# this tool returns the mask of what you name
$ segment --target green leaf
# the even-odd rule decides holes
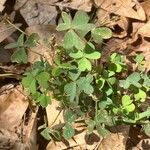
[[[135,100],[141,100],[139,101],[144,102],[146,98],[146,94],[145,91],[141,90],[140,88],[139,91],[136,95],[135,93],[134,96]]]
[[[40,38],[38,34],[36,33],[32,33],[25,42],[25,44],[24,45],[30,48],[35,47],[36,46],[38,41]]]
[[[75,131],[71,125],[67,123],[64,127],[63,132],[63,137],[67,140],[73,137],[75,133]]]
[[[67,83],[64,88],[65,93],[66,91],[67,96],[71,97],[69,98],[71,103],[72,101],[73,103],[74,98],[75,100],[76,94],[76,83],[74,82],[70,82],[72,83]]]
[[[18,48],[18,50],[17,50],[12,54],[11,58],[12,62],[23,63],[27,63],[27,55],[25,50],[22,46],[22,48]]]
[[[79,50],[80,51],[70,53],[69,56],[75,59],[78,59],[83,57],[84,55],[84,53],[83,52]]]
[[[61,73],[61,68],[57,67],[54,67],[52,70],[52,76],[56,77],[60,75]]]
[[[79,50],[80,50],[84,49],[85,45],[84,41],[72,30],[70,30],[65,34],[64,38],[63,47],[68,50],[68,49],[72,49],[74,47],[78,49]]]
[[[90,53],[86,53],[85,56],[86,58],[91,59],[99,59],[101,57],[101,53],[97,51]]]
[[[70,25],[65,23],[62,23],[58,25],[56,29],[58,31],[62,31],[70,29]]]
[[[96,125],[97,133],[98,131],[99,135],[104,137],[105,138],[109,136],[110,136],[110,131],[109,131],[99,123],[99,124]]]
[[[109,79],[108,77],[108,82],[112,85],[114,85],[116,81],[116,78],[114,77],[110,77]]]
[[[47,140],[51,140],[51,136],[50,133],[51,133],[49,128],[48,127],[44,129],[40,134]]]
[[[145,126],[144,124],[144,131],[147,136],[150,136],[150,124],[146,124]]]
[[[71,123],[75,121],[75,114],[71,111],[67,111],[66,113],[65,111],[64,117],[66,122]]]
[[[95,121],[90,119],[91,120],[89,120],[85,123],[88,125],[87,128],[87,134],[91,134],[93,131],[96,124]]]
[[[128,111],[126,112],[133,112],[135,109],[135,105],[133,103],[129,105],[124,108]]]
[[[90,84],[93,80],[93,76],[92,75],[88,75],[85,77],[80,77],[78,81],[77,79],[77,84],[79,89],[81,90],[79,91],[83,91],[87,94],[91,94],[95,91],[94,90],[91,84]]]
[[[18,48],[19,47],[23,47],[24,45],[24,34],[22,33],[19,37],[17,41]]]
[[[62,18],[64,22],[65,23],[69,25],[71,25],[71,23],[72,19],[70,15],[69,16],[66,12],[62,12]]]
[[[132,103],[132,99],[131,101],[130,96],[126,95],[125,94],[122,98],[122,102],[123,106],[127,106],[131,104]]]
[[[69,71],[69,76],[72,81],[76,81],[80,75],[81,73],[79,70],[75,69]]]
[[[89,71],[91,71],[92,68],[91,63],[89,60],[84,57],[78,61],[78,67],[80,71],[85,71],[87,69]]]
[[[122,66],[119,64],[111,63],[108,68],[108,70],[116,72],[118,72],[118,73],[122,71]]]
[[[22,79],[22,85],[30,91],[28,92],[35,93],[36,92],[37,84],[36,86],[36,81],[32,74],[30,72],[27,76]]]
[[[144,57],[144,55],[142,54],[138,54],[135,59],[136,63],[140,63],[139,64],[143,61]]]
[[[94,120],[97,121],[95,122],[99,124],[100,122],[100,124],[103,123],[106,125],[111,126],[113,126],[112,118],[111,118],[106,110],[99,110],[97,115],[96,115]]]
[[[49,84],[48,86],[48,81],[50,78],[50,76],[48,72],[43,72],[39,73],[36,77],[37,82],[38,80],[39,85],[43,87],[44,88],[48,88]]]
[[[130,85],[130,82],[127,80],[120,80],[119,82],[119,86],[125,88],[123,89],[128,89]]]
[[[101,89],[102,89],[105,83],[105,79],[104,78],[100,78],[99,80],[98,78],[98,84],[100,88]]]
[[[79,11],[81,10],[77,11],[74,18],[73,19],[71,27],[72,25],[73,27],[76,26],[85,24],[89,22],[89,17],[87,13],[83,11]]]
[[[36,102],[40,102],[38,103],[43,107],[47,107],[49,103],[50,105],[51,101],[50,97],[44,94],[41,94],[36,100]]]
[[[106,107],[110,105],[113,103],[111,99],[107,97],[106,99],[100,101],[99,103],[99,107],[102,109],[108,108]]]
[[[18,47],[17,42],[13,42],[15,43],[10,43],[5,46],[4,48],[6,49],[10,49],[17,48]]]

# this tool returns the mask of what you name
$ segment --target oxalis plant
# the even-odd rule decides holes
[[[110,133],[109,129],[111,126],[115,126],[119,124],[132,124],[134,125],[139,124],[143,126],[143,129],[147,135],[150,135],[150,123],[149,119],[150,113],[150,107],[145,102],[147,99],[150,88],[150,79],[147,73],[144,72],[144,58],[142,54],[139,54],[132,59],[132,63],[135,67],[134,71],[128,67],[128,66],[125,62],[125,56],[117,53],[113,53],[107,58],[105,63],[101,63],[101,49],[97,48],[97,45],[112,37],[112,33],[110,29],[106,27],[98,27],[94,24],[89,22],[89,17],[84,11],[78,11],[73,18],[65,12],[62,13],[63,22],[58,25],[56,29],[65,32],[62,45],[55,48],[55,54],[52,65],[50,64],[43,58],[32,65],[30,70],[23,74],[22,84],[25,89],[27,89],[29,96],[40,106],[45,107],[49,104],[51,104],[51,97],[55,98],[63,108],[65,121],[63,127],[57,130],[55,129],[49,128],[45,125],[39,128],[44,130],[40,133],[48,140],[52,138],[59,139],[63,136],[66,140],[72,138],[75,134],[74,123],[78,120],[84,122],[87,128],[87,134],[91,134],[96,129],[99,134],[104,137],[108,136]],[[23,34],[20,35],[17,42],[8,44],[5,48],[18,48],[12,56],[12,61],[19,63],[27,63],[27,51],[28,49],[37,45],[39,38],[35,33],[25,39]],[[50,92],[51,96],[49,96]]]

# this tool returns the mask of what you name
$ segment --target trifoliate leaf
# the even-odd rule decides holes
[[[66,91],[67,96],[69,96],[69,98],[70,102],[73,102],[74,98],[75,100],[76,94],[76,83],[74,82],[70,82],[72,83],[67,83],[64,88],[65,93]]]
[[[134,94],[134,98],[137,100],[140,100],[140,102],[144,102],[146,98],[146,94],[145,91],[141,90],[140,88],[139,91],[137,94]]]
[[[91,71],[92,65],[91,67],[91,62],[87,59],[84,57],[78,61],[78,67],[80,71],[85,71],[87,69],[89,71]]]
[[[91,81],[92,83],[93,77],[90,75],[86,77],[81,77],[78,81],[77,79],[77,84],[80,91],[83,91],[87,94],[92,94],[94,90],[91,84],[90,85]]]
[[[27,55],[25,50],[22,46],[22,48],[18,48],[18,50],[17,50],[12,54],[11,58],[12,62],[23,63],[27,63]]]
[[[75,133],[75,131],[71,125],[67,123],[64,127],[63,132],[63,137],[67,140],[73,137]]]
[[[83,50],[85,46],[85,44],[83,40],[72,30],[70,30],[65,34],[64,38],[63,47],[66,49],[72,49],[74,47],[78,49],[79,50]]]

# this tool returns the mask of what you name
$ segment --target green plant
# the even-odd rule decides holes
[[[145,110],[141,111],[143,105],[147,98],[147,94],[150,89],[150,79],[147,73],[145,73],[143,69],[144,61],[144,57],[140,54],[132,59],[138,67],[134,71],[128,68],[128,66],[124,60],[125,56],[117,53],[114,53],[110,55],[105,63],[101,65],[99,63],[101,60],[101,51],[95,47],[96,45],[101,42],[112,37],[112,33],[110,29],[105,27],[96,27],[95,24],[89,23],[89,17],[84,11],[78,11],[72,20],[71,16],[64,12],[62,14],[63,22],[57,26],[57,31],[66,31],[63,41],[63,46],[56,48],[56,54],[52,65],[42,58],[41,61],[35,62],[29,71],[25,73],[21,84],[27,89],[29,94],[35,101],[35,102],[45,108],[51,101],[49,94],[50,90],[53,97],[63,105],[65,113],[64,116],[65,120],[65,124],[62,130],[64,139],[68,139],[74,136],[75,130],[73,127],[74,123],[77,119],[82,118],[87,126],[87,133],[91,134],[96,127],[99,134],[107,137],[110,133],[107,127],[119,124],[139,124],[144,125],[144,129],[147,134],[149,134],[148,128],[150,124],[148,119],[150,115],[150,108],[148,105]],[[17,47],[18,51],[13,54],[12,59],[13,61],[27,63],[25,49],[29,47],[35,46],[38,39],[35,35],[28,38],[24,43],[23,39],[23,35],[21,35],[16,43],[14,44],[7,45],[6,48]],[[53,131],[45,126],[42,134],[47,139],[51,138]]]

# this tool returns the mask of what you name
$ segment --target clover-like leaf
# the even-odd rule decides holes
[[[27,63],[27,54],[24,48],[22,47],[20,48],[19,48],[12,54],[11,58],[12,62],[23,63]]]
[[[65,34],[64,38],[63,47],[68,50],[68,49],[72,49],[74,47],[78,49],[79,50],[80,50],[84,49],[85,45],[84,41],[72,30],[70,30]]]
[[[109,136],[110,136],[110,131],[108,130],[99,123],[95,125],[97,126],[96,127],[98,134],[99,132],[99,135],[105,138]]]
[[[65,111],[64,117],[65,121],[69,123],[70,123],[74,122],[76,117],[74,113],[71,111],[67,111],[66,113]]]
[[[93,76],[92,75],[88,75],[85,77],[80,77],[78,81],[77,79],[77,84],[79,89],[81,90],[79,91],[83,91],[87,94],[92,94],[94,90],[92,85],[91,84],[92,80],[93,82]]]
[[[80,71],[76,69],[73,69],[69,71],[69,76],[72,81],[73,81],[77,80],[81,73]]]
[[[85,71],[87,69],[89,71],[91,71],[92,65],[91,67],[91,62],[87,59],[84,57],[78,61],[78,67],[80,71]]]
[[[68,55],[71,57],[75,59],[78,59],[83,57],[84,55],[83,51],[80,51],[80,50],[76,52],[72,52]]]
[[[134,98],[137,100],[140,100],[140,102],[144,102],[146,98],[146,94],[145,91],[141,90],[140,88],[139,91],[137,94],[134,94]]]
[[[63,133],[63,137],[67,140],[73,137],[75,133],[75,131],[72,126],[72,125],[68,123],[64,126]]]
[[[41,94],[36,100],[36,102],[40,102],[39,103],[42,107],[46,107],[49,106],[47,105],[51,103],[51,100],[50,96],[44,95],[46,94]]]
[[[39,73],[36,77],[37,82],[38,80],[39,85],[43,87],[44,88],[48,88],[48,81],[50,78],[50,76],[48,72],[43,72]]]
[[[131,100],[129,95],[124,95],[122,98],[122,102],[123,106],[126,106],[131,104],[132,102],[132,100]]]
[[[91,59],[99,59],[101,57],[101,53],[97,51],[90,53],[86,53],[85,56],[86,58]]]
[[[37,84],[36,86],[36,81],[34,77],[31,73],[28,73],[27,76],[22,79],[22,85],[29,90],[30,93],[35,93],[36,92]]]
[[[64,88],[65,93],[66,91],[67,96],[69,96],[70,103],[71,102],[73,102],[74,98],[75,100],[76,94],[76,87],[77,89],[76,84],[75,82],[70,82],[72,83],[67,83]]]

